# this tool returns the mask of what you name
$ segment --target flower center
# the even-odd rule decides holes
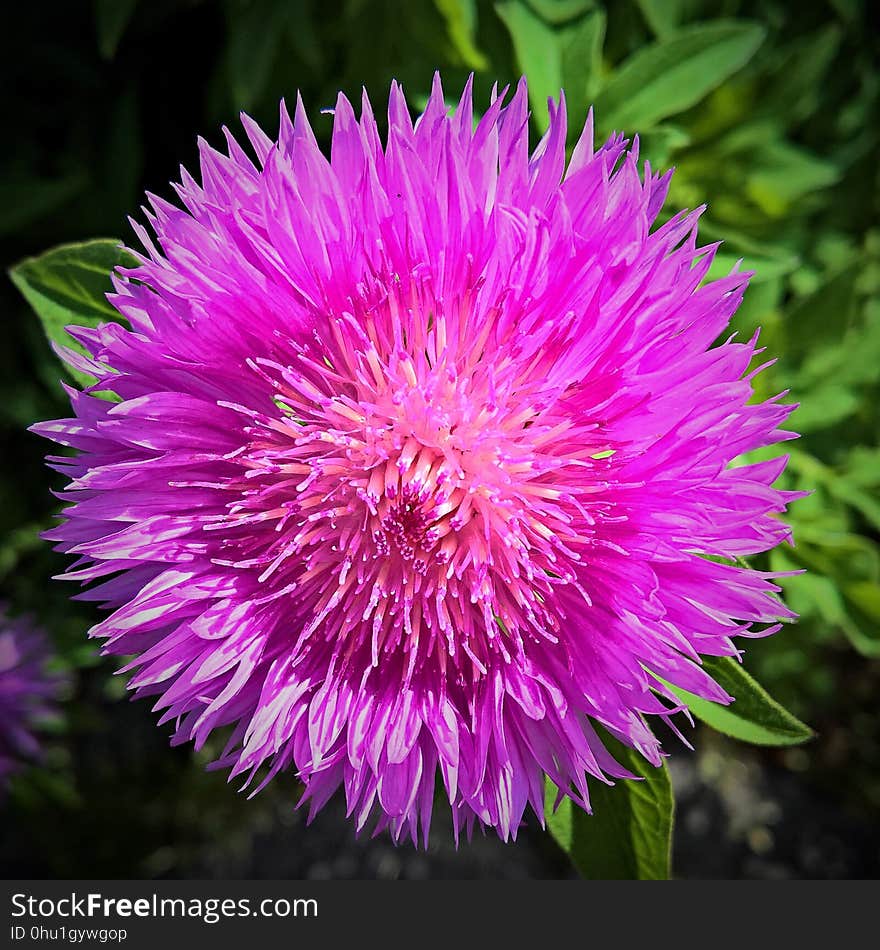
[[[449,464],[453,454],[448,457],[409,439],[397,458],[374,466],[366,487],[357,492],[370,510],[372,539],[381,555],[386,557],[394,551],[418,573],[423,575],[432,560],[439,564],[449,563],[457,545],[455,534],[470,520],[469,491],[463,486],[465,474],[457,464]]]
[[[556,640],[562,614],[554,591],[567,584],[582,590],[575,571],[583,541],[573,528],[584,505],[570,488],[596,451],[589,423],[575,442],[569,420],[554,408],[558,393],[544,393],[545,383],[529,361],[523,376],[516,361],[483,359],[484,338],[449,340],[444,317],[419,317],[436,310],[414,305],[405,317],[395,310],[390,339],[372,313],[340,318],[355,340],[344,348],[322,340],[296,347],[296,368],[261,359],[253,368],[273,385],[281,418],[255,413],[242,463],[248,470],[236,508],[240,513],[243,553],[229,563],[257,569],[268,598],[292,596],[306,615],[297,642],[338,651],[342,663],[363,655],[371,665],[396,664],[405,683],[424,665],[451,671],[462,681],[485,675],[492,662],[507,662],[527,639]],[[257,551],[250,524],[275,521],[270,543]]]

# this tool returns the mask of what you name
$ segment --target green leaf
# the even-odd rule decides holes
[[[790,713],[767,693],[743,668],[736,660],[730,657],[704,657],[702,667],[735,701],[729,706],[711,702],[677,687],[669,685],[673,692],[686,703],[693,715],[718,731],[730,736],[756,745],[771,746],[788,746],[803,743],[813,736],[813,731]]]
[[[599,86],[602,63],[602,54],[606,25],[606,17],[604,11],[595,11],[561,32],[562,51],[561,58],[562,84],[567,96],[569,114],[578,117],[581,123]],[[576,123],[572,131],[576,134],[580,132],[580,126]]]
[[[521,0],[505,0],[494,7],[510,33],[518,65],[527,78],[529,87],[529,98],[536,127],[542,134],[549,126],[547,103],[548,98],[558,96],[563,84],[561,43],[557,32],[548,26]]]
[[[138,0],[95,0],[95,20],[98,37],[99,50],[105,59],[113,59],[122,36],[134,13]]]
[[[835,165],[787,142],[779,141],[765,143],[753,162],[754,170],[750,173],[746,182],[746,194],[770,217],[778,217],[786,214],[791,206],[800,199],[834,183],[839,179],[840,173]]]
[[[701,24],[683,28],[667,37],[636,52],[618,68],[597,98],[596,113],[602,128],[641,131],[649,128],[662,119],[678,114],[694,105],[749,61],[764,39],[765,31],[760,25],[745,21],[719,21],[708,24]]]
[[[591,11],[592,3],[572,3],[566,5],[566,16],[559,9],[553,26],[548,25],[543,4],[535,13],[535,3],[527,3],[522,0],[506,0],[496,4],[495,9],[510,33],[519,69],[526,75],[529,86],[529,97],[533,120],[541,134],[548,128],[547,98],[558,99],[560,90],[565,88],[569,112],[582,122],[599,84],[606,18],[602,10]],[[580,126],[575,122],[574,134],[580,131]]]
[[[527,0],[528,4],[532,10],[548,23],[555,25],[560,25],[581,16],[595,7],[594,0]]]
[[[119,240],[98,239],[82,243],[63,245],[34,258],[24,260],[10,270],[11,279],[41,320],[47,339],[84,353],[83,348],[69,337],[64,328],[69,325],[94,326],[109,320],[121,321],[120,315],[107,301],[105,295],[113,290],[110,278],[111,271],[117,266],[133,266],[137,263],[132,255],[121,248]],[[87,385],[93,382],[92,378],[67,367],[68,372],[80,383]]]
[[[799,522],[795,532],[798,542],[796,547],[784,553],[777,549],[772,553],[771,566],[772,570],[787,570],[793,567],[806,567],[810,573],[780,579],[788,600],[801,614],[816,614],[830,628],[839,628],[857,651],[868,658],[880,657],[880,624],[875,613],[877,609],[876,597],[870,591],[880,589],[880,548],[867,536],[830,530],[823,524],[816,526],[806,522]],[[813,498],[821,494],[817,490]]]
[[[674,31],[680,20],[682,12],[682,5],[681,0],[637,0],[637,5],[646,23],[654,34],[660,38],[664,38]]]
[[[587,879],[666,879],[670,877],[671,843],[674,803],[670,778],[665,764],[655,768],[637,752],[604,735],[605,744],[621,765],[642,780],[620,779],[613,787],[597,781],[590,783],[590,797],[593,814],[589,815],[567,798],[563,799],[556,813],[552,811],[557,795],[557,788],[548,779],[545,786],[545,810],[548,828],[552,836],[569,856],[580,874]]]
[[[448,33],[453,46],[465,66],[477,70],[486,70],[489,64],[486,58],[476,45],[475,40],[477,17],[475,0],[434,0],[437,8],[446,21]]]
[[[859,410],[861,401],[849,387],[832,382],[814,388],[794,412],[791,418],[791,426],[800,433],[807,433],[838,425],[844,420]]]

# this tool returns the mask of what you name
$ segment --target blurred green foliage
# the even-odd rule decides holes
[[[760,326],[762,343],[777,361],[756,378],[759,399],[787,390],[799,405],[790,425],[803,436],[791,444],[785,486],[814,492],[790,511],[796,545],[758,560],[773,571],[807,570],[780,581],[801,621],[748,651],[747,665],[779,700],[818,729],[819,739],[808,748],[775,754],[846,804],[880,808],[880,724],[875,699],[880,681],[880,223],[880,85],[878,37],[871,27],[871,0],[721,0],[498,0],[302,0],[96,0],[92,3],[13,5],[0,38],[4,123],[15,144],[0,155],[0,247],[5,267],[66,240],[129,235],[124,216],[136,212],[145,187],[167,196],[179,162],[195,168],[197,132],[220,145],[222,123],[234,128],[241,108],[274,129],[279,98],[301,91],[320,139],[327,141],[331,119],[318,110],[332,107],[339,89],[357,98],[363,85],[381,103],[392,78],[401,80],[414,110],[424,103],[435,67],[441,70],[451,102],[473,70],[477,105],[487,102],[491,88],[528,74],[535,134],[547,127],[546,98],[565,86],[572,143],[592,102],[599,136],[618,130],[640,134],[642,155],[655,167],[676,166],[667,209],[708,205],[700,231],[706,242],[723,240],[712,274],[724,273],[740,258],[755,274],[734,328],[747,336]],[[36,321],[9,282],[0,291],[6,319],[0,354],[0,491],[0,597],[36,614],[55,638],[61,665],[75,675],[67,725],[52,739],[48,767],[23,776],[14,792],[22,815],[41,815],[48,800],[62,822],[116,783],[146,783],[143,761],[152,762],[137,841],[123,867],[118,856],[95,855],[94,871],[134,875],[174,870],[184,851],[157,860],[152,836],[165,834],[180,849],[210,837],[210,824],[222,820],[234,839],[234,802],[179,750],[165,759],[155,753],[165,743],[146,713],[119,713],[120,686],[84,637],[92,611],[69,600],[72,589],[47,581],[64,563],[36,538],[56,509],[47,489],[61,487],[43,468],[44,445],[23,430],[35,420],[65,414],[59,368]],[[125,722],[139,755],[129,762],[108,726],[108,716]],[[173,796],[182,812],[174,818],[148,806],[162,795]],[[204,823],[185,810],[215,787],[215,803],[197,809]],[[122,834],[128,815],[109,809],[104,819]],[[55,873],[76,874],[76,866],[60,862]],[[104,758],[82,751],[99,746]]]

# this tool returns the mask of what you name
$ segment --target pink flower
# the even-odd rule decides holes
[[[330,160],[321,153],[299,101],[293,123],[283,107],[277,143],[243,116],[255,162],[227,132],[228,156],[201,144],[201,185],[184,171],[177,191],[186,211],[152,196],[149,217],[159,245],[135,224],[148,256],[117,277],[112,303],[131,325],[70,330],[93,357],[66,356],[122,401],[70,391],[75,418],[39,425],[37,431],[78,451],[54,463],[70,476],[64,524],[48,535],[79,560],[66,578],[102,582],[84,595],[115,610],[91,631],[111,654],[135,654],[131,686],[176,724],[175,741],[202,744],[218,727],[232,727],[221,763],[235,775],[293,769],[314,812],[341,786],[358,829],[373,815],[394,837],[427,835],[438,771],[459,833],[480,824],[514,837],[528,804],[542,817],[544,775],[588,809],[588,778],[626,777],[596,736],[595,722],[657,764],[662,753],[646,716],[667,718],[681,706],[661,679],[712,700],[730,699],[699,666],[700,655],[734,655],[733,637],[768,633],[762,625],[792,615],[779,603],[770,576],[732,563],[734,558],[768,550],[790,534],[778,517],[792,495],[771,487],[786,460],[733,465],[740,454],[792,436],[780,429],[791,407],[751,401],[756,340],[715,345],[740,301],[748,276],[739,272],[703,285],[716,246],[697,247],[697,212],[680,213],[652,232],[670,177],[637,169],[637,146],[616,135],[594,153],[590,118],[566,169],[564,101],[551,109],[550,130],[530,156],[525,82],[505,108],[497,95],[474,128],[470,84],[450,117],[437,78],[425,112],[413,125],[400,87],[391,85],[388,141],[383,146],[366,95],[359,121],[343,95],[336,102]]]

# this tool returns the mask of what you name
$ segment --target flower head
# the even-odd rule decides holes
[[[59,681],[45,670],[50,654],[48,642],[44,634],[23,618],[12,619],[0,610],[0,796],[4,792],[11,775],[19,770],[27,761],[37,759],[40,753],[40,744],[35,731],[39,721],[51,713]]]
[[[232,727],[221,761],[234,775],[294,769],[314,812],[341,786],[359,829],[373,816],[396,837],[427,833],[438,772],[458,831],[480,824],[514,836],[528,804],[542,816],[544,775],[589,808],[587,778],[626,777],[597,737],[596,722],[658,764],[662,753],[645,716],[669,717],[680,705],[665,683],[723,702],[730,698],[700,669],[699,656],[736,653],[731,637],[768,632],[759,625],[788,616],[769,577],[731,561],[773,547],[789,535],[778,515],[789,496],[771,487],[785,460],[731,466],[743,452],[781,440],[788,406],[750,401],[756,340],[715,343],[739,303],[749,275],[738,273],[704,284],[715,248],[696,245],[698,211],[678,214],[652,230],[670,178],[637,167],[637,146],[616,135],[594,153],[590,118],[567,166],[565,101],[551,108],[550,130],[530,155],[525,82],[506,104],[499,94],[474,126],[470,83],[450,116],[438,80],[423,115],[413,125],[400,87],[392,84],[384,145],[365,95],[359,120],[344,95],[335,104],[330,159],[321,153],[299,100],[292,122],[283,106],[277,142],[243,116],[252,158],[227,131],[227,155],[201,143],[201,183],[184,172],[177,190],[183,209],[153,196],[147,216],[158,241],[134,224],[146,251],[138,266],[118,273],[111,301],[130,324],[70,329],[92,356],[65,353],[70,363],[98,378],[91,391],[70,391],[75,417],[35,427],[78,453],[54,462],[70,476],[64,523],[48,535],[79,559],[67,578],[102,582],[85,594],[115,611],[92,630],[110,654],[135,654],[131,686],[176,724],[175,741],[202,744],[217,727]]]

